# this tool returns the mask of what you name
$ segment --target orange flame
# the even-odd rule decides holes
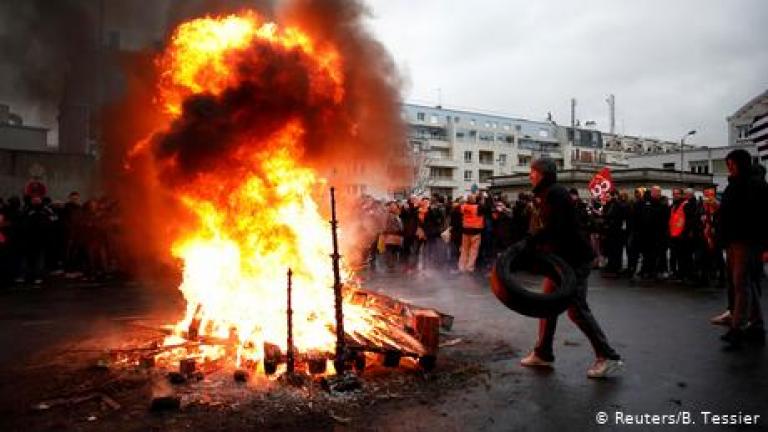
[[[313,169],[301,165],[305,127],[299,119],[289,119],[269,137],[239,136],[233,153],[222,168],[199,173],[190,182],[174,187],[174,197],[195,216],[196,225],[180,230],[184,233],[173,242],[172,255],[183,261],[183,281],[180,288],[187,302],[186,317],[176,325],[176,334],[181,335],[193,321],[200,320],[199,334],[227,338],[235,329],[239,343],[238,360],[258,360],[264,357],[263,344],[270,343],[286,349],[286,272],[290,266],[293,270],[294,345],[301,351],[317,350],[331,352],[334,346],[333,274],[329,256],[331,243],[329,224],[322,216],[313,196],[324,184]],[[157,61],[160,72],[158,99],[171,124],[183,115],[183,102],[192,96],[202,94],[218,96],[239,83],[242,78],[242,60],[257,61],[258,47],[301,53],[310,63],[308,81],[310,97],[322,98],[330,103],[340,103],[344,97],[341,58],[333,47],[316,44],[297,28],[280,29],[275,23],[264,22],[256,13],[246,13],[217,18],[209,17],[186,22],[175,31],[167,49]],[[374,333],[375,321],[370,311],[348,303],[345,307],[345,328],[352,334]],[[137,144],[132,153],[147,151],[152,141],[148,139]],[[205,355],[216,357],[223,355],[219,350]]]

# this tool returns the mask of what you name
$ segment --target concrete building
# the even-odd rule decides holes
[[[607,133],[603,133],[604,142],[605,144],[604,149],[628,155],[668,153],[680,150],[680,143],[653,138]],[[685,143],[685,150],[696,148],[694,146]]]
[[[626,167],[625,152],[604,149],[602,132],[588,128],[574,128],[561,126],[551,121],[536,121],[500,115],[411,104],[403,106],[403,116],[409,126],[409,146],[412,151],[416,170],[414,193],[438,194],[455,197],[491,186],[491,177],[527,172],[532,159],[546,156],[552,158],[561,169],[596,169],[606,166],[617,168]]]
[[[543,155],[554,157],[560,167],[564,164],[557,126],[551,122],[541,121],[532,121],[509,117],[420,105],[406,104],[403,108],[403,116],[409,127],[409,148],[412,152],[416,177],[413,189],[415,193],[438,194],[455,197],[480,189],[489,188],[491,177],[525,171],[533,158]]]
[[[77,190],[87,195],[97,191],[95,181],[98,167],[94,157],[83,153],[73,153],[65,154],[47,146],[48,129],[25,125],[21,117],[13,113],[7,105],[0,105],[0,197],[21,196],[25,185],[31,178],[37,178],[45,183],[51,198],[60,200],[65,198],[70,191]]]
[[[744,144],[752,144],[753,142],[750,138],[750,131],[754,122],[756,117],[762,116],[768,114],[768,90],[767,90],[753,98],[731,115],[726,118],[728,125],[728,146],[734,146]]]
[[[750,145],[755,147],[760,163],[768,167],[768,90],[767,90],[753,98],[731,115],[727,117],[729,140],[729,146],[742,145]]]
[[[687,173],[706,174],[711,174],[713,183],[718,186],[718,190],[722,191],[727,184],[728,171],[725,162],[726,155],[731,151],[737,148],[743,148],[752,154],[754,159],[757,160],[757,152],[755,146],[750,143],[726,147],[703,147],[684,151],[682,155],[682,163],[683,171]],[[680,175],[681,159],[680,150],[667,153],[631,156],[627,158],[630,168],[650,168],[661,169],[676,172]]]
[[[21,117],[11,111],[9,106],[4,104],[0,104],[0,149],[34,151],[47,151],[47,138],[48,130],[45,128],[24,125]]]
[[[629,157],[638,154],[668,153],[679,148],[679,144],[662,140],[605,133],[593,128],[561,126],[552,121],[536,121],[501,115],[412,104],[404,104],[403,117],[409,127],[409,143],[416,172],[413,189],[415,193],[438,194],[455,197],[480,189],[491,187],[491,177],[504,176],[527,172],[532,159],[544,156],[553,158],[560,168],[566,170],[574,169],[593,172],[605,166],[615,169],[628,168]],[[685,149],[693,149],[689,144]]]
[[[755,122],[753,122],[749,137],[756,149],[758,155],[758,159],[764,166],[768,167],[768,113],[766,113],[755,117]]]

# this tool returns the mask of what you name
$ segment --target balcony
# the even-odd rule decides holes
[[[428,185],[431,187],[442,187],[451,188],[456,187],[456,181],[451,177],[439,176],[441,177],[428,177]]]
[[[439,138],[428,137],[427,140],[429,144],[430,148],[450,148],[451,144],[448,140],[447,137],[443,137]]]
[[[448,157],[428,157],[426,161],[426,166],[445,167],[456,168],[460,165],[455,159]]]

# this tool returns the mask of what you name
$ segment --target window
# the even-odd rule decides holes
[[[456,140],[459,141],[464,141],[465,137],[466,134],[464,130],[457,130],[456,133]]]
[[[497,133],[496,140],[503,143],[512,144],[514,143],[514,136],[510,134]]]
[[[469,138],[473,139],[474,141],[477,136],[477,131],[475,130],[470,130],[469,133]]]
[[[430,167],[430,171],[429,178],[437,180],[453,180],[453,172],[451,168],[441,167]]]
[[[538,133],[539,136],[544,138],[549,137],[549,131],[545,129],[540,129]]]
[[[522,128],[521,129],[521,125],[515,125],[515,130],[519,132],[520,132]]]
[[[531,161],[531,156],[518,155],[518,166],[526,166],[530,165]]]
[[[728,173],[728,171],[726,163],[724,159],[714,159],[716,160],[712,160],[712,169],[714,174],[724,174]]]
[[[479,136],[480,141],[487,142],[493,142],[494,140],[494,133],[490,132],[484,132],[480,131]]]
[[[449,149],[445,148],[435,148],[437,149],[432,149],[429,154],[433,159],[440,160],[447,160],[451,159],[450,153]]]
[[[438,116],[433,114],[430,117],[430,123],[435,124],[439,123],[438,122]]]
[[[479,154],[479,163],[485,165],[492,165],[493,163],[494,158],[493,156],[493,152],[489,151],[480,151]]]
[[[511,125],[507,123],[505,123],[503,124],[503,128],[505,131],[509,131],[511,129]]]
[[[690,169],[692,173],[703,174],[709,174],[709,166],[708,161],[704,160],[699,161],[692,161],[689,163]]]
[[[467,163],[471,163],[472,161],[472,152],[470,151],[465,151],[464,154],[464,162]]]
[[[493,175],[493,171],[491,170],[480,170],[479,173],[479,182],[484,183],[488,183],[491,176],[492,177]]]
[[[455,118],[454,116],[454,123],[458,124],[459,122],[460,124],[460,117],[456,116]]]
[[[426,117],[425,113],[421,112],[418,112],[416,118],[417,116],[417,121],[425,121]]]
[[[488,121],[487,120],[484,124],[485,128],[489,128],[491,127],[491,123]]]
[[[495,129],[498,128],[498,122],[494,122],[496,121],[492,122],[491,123],[491,127]]]
[[[663,163],[662,168],[665,170],[675,170],[675,163],[673,162],[669,163]]]
[[[471,181],[472,179],[472,171],[470,170],[465,170],[464,173],[464,180],[467,181]]]
[[[500,166],[502,166],[506,164],[507,160],[507,155],[505,154],[500,154],[499,157],[498,161]]]
[[[476,120],[475,119],[471,119],[470,121],[470,125],[473,126],[477,125],[476,124]]]

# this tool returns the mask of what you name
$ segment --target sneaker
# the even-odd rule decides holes
[[[43,281],[41,280],[43,279],[35,279],[33,282],[34,285],[41,285]]]
[[[764,327],[761,325],[750,325],[744,330],[744,334],[745,340],[758,346],[765,346],[766,340],[766,333]]]
[[[624,365],[623,361],[619,359],[614,359],[598,358],[588,370],[587,375],[588,377],[593,379],[606,378],[615,375],[623,369]]]
[[[711,324],[715,325],[730,326],[731,322],[731,311],[727,310],[721,314],[714,317],[710,320]]]
[[[545,360],[538,356],[535,352],[531,352],[530,354],[523,358],[520,362],[521,366],[528,367],[538,367],[551,368],[554,362]]]
[[[722,341],[727,343],[730,348],[738,348],[742,346],[745,338],[744,331],[737,329],[732,328],[720,337]]]

